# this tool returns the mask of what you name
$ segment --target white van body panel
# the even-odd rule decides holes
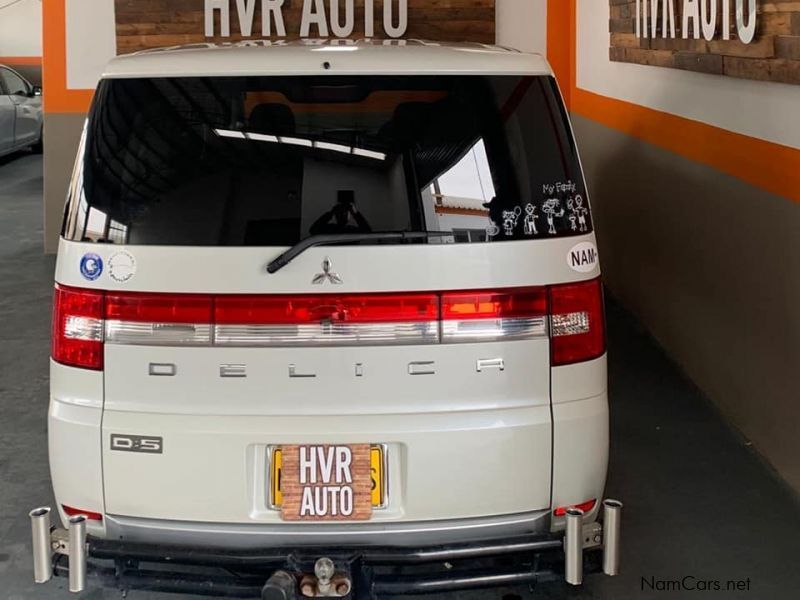
[[[477,285],[482,289],[508,288],[583,281],[600,276],[599,260],[587,273],[575,271],[568,264],[570,251],[581,242],[596,244],[594,233],[577,237],[498,244],[433,244],[423,245],[356,247],[321,247],[309,249],[276,274],[266,273],[266,265],[288,248],[125,246],[59,241],[56,275],[58,283],[84,288],[127,291],[191,293],[311,293],[438,291],[472,289]],[[106,265],[114,255],[127,251],[135,260],[135,273],[127,282],[121,283],[112,278],[107,268],[96,281],[87,281],[80,273],[80,259],[88,252],[98,254]],[[322,271],[321,263],[328,257],[343,281],[340,285],[311,286],[311,280]]]
[[[285,42],[248,42],[224,45],[206,44],[144,51],[115,58],[106,67],[102,79],[150,77],[283,75],[364,75],[452,75],[456,74],[527,75],[553,75],[550,66],[541,55],[524,53],[497,46],[473,43],[426,42],[413,40],[375,41],[360,40],[354,43],[344,40],[301,40]],[[326,61],[331,65],[326,69],[323,65]]]
[[[103,373],[62,365],[50,360],[50,386],[51,394],[49,406],[48,435],[49,458],[52,483],[62,523],[67,526],[63,505],[101,513],[105,513],[103,493],[103,477],[101,448],[97,441],[101,430],[103,410]],[[89,520],[87,524],[89,533],[93,535],[104,535],[104,524]]]
[[[386,509],[375,509],[370,523],[378,524],[403,520],[413,522],[506,515],[548,508],[549,488],[538,483],[549,480],[550,458],[549,407],[530,408],[427,415],[292,417],[228,417],[161,415],[156,419],[145,413],[105,412],[103,445],[107,509],[110,514],[158,519],[234,523],[281,523],[280,512],[269,508],[268,453],[269,445],[316,443],[322,438],[328,443],[376,442],[387,444],[389,503]],[[165,438],[164,454],[147,457],[107,450],[109,433],[144,433]],[[519,455],[536,457],[520,464]],[[154,489],[160,490],[157,498],[149,497]],[[490,450],[502,446],[502,455]]]
[[[574,365],[553,367],[551,380],[554,436],[553,463],[553,506],[567,506],[575,502],[575,498],[593,499],[604,489],[608,462],[609,432],[609,412],[606,386],[607,378],[607,358],[605,355],[597,359]],[[599,502],[586,517],[592,521],[600,511]],[[563,529],[564,518],[553,518],[554,529]]]

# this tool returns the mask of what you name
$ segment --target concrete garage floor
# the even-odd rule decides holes
[[[559,598],[624,600],[646,598],[756,598],[788,600],[800,597],[800,570],[796,565],[800,536],[800,505],[796,496],[767,468],[742,438],[729,428],[706,398],[689,382],[626,312],[609,300],[610,364],[610,392],[612,404],[612,444],[608,495],[624,500],[622,575],[614,579],[590,575],[582,589],[569,589],[564,585],[541,585],[533,594],[528,589],[455,594],[449,598]],[[0,160],[0,600],[69,598],[65,581],[59,578],[43,588],[32,583],[28,510],[35,506],[54,503],[49,482],[46,441],[50,308],[54,257],[41,255],[42,158],[24,154]],[[649,591],[643,580],[679,580],[688,576],[688,584],[698,585],[703,580],[720,580],[723,591]],[[82,596],[93,599],[118,598],[119,591],[94,589]],[[173,599],[178,596],[130,592],[128,599]],[[727,580],[742,580],[750,591],[726,592]]]

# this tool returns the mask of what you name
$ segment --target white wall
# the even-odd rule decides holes
[[[0,9],[0,57],[42,57],[42,7],[41,0],[23,0],[16,4]],[[0,6],[7,5],[10,0],[0,1]]]
[[[702,122],[735,132],[800,149],[800,119],[797,115],[800,107],[800,86],[756,81],[663,68],[611,62],[609,58],[609,41],[608,24],[610,9],[608,0],[578,0],[577,29],[577,86],[586,90]]]
[[[496,0],[496,44],[511,47],[527,52],[535,52],[546,56],[547,40],[547,0]]]
[[[114,10],[114,2],[110,0],[66,0],[67,81],[67,88],[72,89],[94,89],[106,63],[116,55],[116,40]]]

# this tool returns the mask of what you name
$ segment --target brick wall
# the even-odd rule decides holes
[[[643,24],[638,38],[636,34],[636,4],[634,0],[609,0],[611,7],[609,26],[610,34],[610,61],[674,68],[741,78],[796,84],[800,84],[800,0],[757,0],[758,12],[755,39],[748,45],[738,40],[735,19],[736,0],[699,0],[700,5],[704,2],[717,2],[717,34],[712,41],[707,41],[700,33],[700,39],[694,39],[693,23],[689,23],[688,39],[682,39],[683,0],[666,0],[674,4],[676,38],[664,37],[662,28],[664,24],[662,0],[657,1],[658,12],[656,37],[644,37]],[[722,2],[730,1],[730,40],[722,40]],[[650,0],[641,0],[647,3],[648,14],[651,8]],[[652,34],[648,15],[648,36]]]

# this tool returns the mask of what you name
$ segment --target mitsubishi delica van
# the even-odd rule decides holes
[[[606,350],[602,288],[590,203],[568,118],[552,71],[542,57],[493,46],[409,41],[344,45],[302,42],[274,44],[204,45],[144,52],[115,59],[106,68],[85,127],[65,209],[55,277],[49,421],[50,467],[57,506],[31,512],[36,581],[67,575],[73,592],[95,585],[266,598],[337,597],[366,598],[520,584],[555,578],[577,585],[592,570],[617,573],[621,503],[603,498],[608,452]]]

